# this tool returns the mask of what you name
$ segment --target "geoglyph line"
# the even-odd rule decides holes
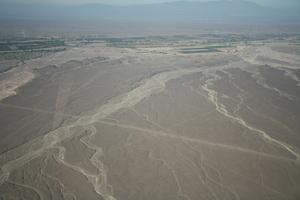
[[[172,79],[178,78],[181,76],[197,72],[202,72],[208,70],[207,68],[195,68],[191,69],[180,69],[172,71],[159,73],[148,79],[144,80],[142,84],[136,88],[132,90],[127,93],[116,98],[111,99],[108,103],[101,106],[92,114],[88,115],[84,115],[80,117],[72,124],[60,127],[50,132],[44,136],[40,143],[40,148],[35,150],[31,150],[15,160],[10,161],[3,165],[1,169],[0,181],[0,185],[8,179],[9,174],[12,170],[21,166],[35,158],[38,157],[48,150],[54,147],[59,143],[67,138],[72,137],[74,133],[72,133],[72,128],[89,125],[99,121],[120,110],[120,109],[132,107],[144,99],[155,93],[158,93],[164,90],[165,86],[165,83]],[[202,141],[204,143],[216,146],[221,146],[228,149],[244,151],[246,150],[238,147],[233,147],[229,145],[224,145],[211,143]],[[188,138],[180,136],[176,136],[175,138],[195,142],[195,139]],[[160,135],[171,137],[170,135],[160,132],[159,136]],[[253,154],[257,154],[257,152],[249,150],[245,151]],[[278,156],[273,156],[266,154],[265,156],[276,158],[278,159]],[[236,120],[242,124],[246,122]],[[210,68],[209,70],[215,70],[216,66],[215,68]],[[45,112],[42,110],[35,110],[41,112]],[[287,149],[293,152],[288,146]],[[257,130],[253,128],[250,129],[257,131]],[[210,91],[210,95],[212,95],[212,91]],[[201,143],[202,140],[197,141]],[[24,109],[24,107],[20,107],[20,108]],[[6,156],[4,154],[0,156]],[[285,160],[285,158],[280,159]],[[232,117],[230,118],[236,119]],[[287,159],[286,160],[291,161]]]
[[[205,85],[201,87],[208,93],[208,98],[215,106],[217,111],[221,114],[231,119],[249,130],[253,131],[257,133],[265,140],[282,148],[286,150],[290,153],[296,158],[296,162],[299,163],[300,161],[300,156],[293,148],[293,147],[280,141],[273,138],[265,132],[261,130],[250,125],[245,121],[242,118],[234,116],[230,114],[229,114],[224,105],[220,104],[218,100],[218,94],[217,92],[213,90],[208,88],[212,83],[213,81],[217,79],[216,75],[211,74],[214,78],[209,79],[207,80]]]
[[[77,118],[81,117],[80,116],[68,114],[60,112],[54,111],[50,111],[38,108],[34,108],[23,106],[15,105],[11,104],[3,103],[0,102],[0,106],[7,107],[7,108],[11,108],[23,110],[33,112],[46,114],[53,115],[60,115],[66,117]]]
[[[224,69],[227,66],[215,66],[217,67],[205,68],[177,69],[177,70],[159,73],[145,80],[136,88],[125,94],[112,99],[107,103],[101,106],[93,112],[88,115],[76,116],[77,120],[71,124],[60,127],[46,134],[41,140],[37,140],[40,147],[37,149],[24,152],[24,155],[14,160],[8,162],[1,167],[0,181],[0,185],[7,181],[11,171],[29,162],[33,159],[42,155],[51,148],[57,147],[58,144],[67,138],[73,137],[74,133],[71,129],[78,127],[84,127],[100,121],[123,108],[129,108],[134,106],[143,100],[149,97],[153,94],[162,92],[165,88],[165,84],[170,80],[178,78],[182,76],[198,72],[204,72],[210,70],[214,71],[218,68]],[[259,155],[271,158],[291,162],[295,160],[278,156],[277,156],[233,146],[223,144],[219,144],[190,138],[182,136],[177,136],[158,131],[148,130],[141,128],[107,122],[104,123],[113,124],[125,128],[129,128],[162,136],[177,139],[224,148],[231,150],[239,151],[255,155]],[[208,89],[206,85],[203,89],[209,93],[209,98],[216,106],[219,112],[227,116],[253,131],[259,132],[264,138],[285,148],[298,158],[298,156],[291,148],[272,138],[260,130],[249,126],[242,120],[233,116],[231,116],[218,105],[214,91]],[[54,113],[35,108],[32,109],[20,106],[6,105],[17,108],[22,109],[50,114]],[[101,193],[99,189],[102,186],[96,181],[93,180],[96,192]],[[63,113],[55,113],[65,116],[74,117],[73,115],[67,115]],[[97,159],[92,159],[93,163],[98,165],[99,164]],[[113,196],[107,196],[107,199],[113,199]],[[5,153],[1,155],[1,157],[6,155]],[[88,141],[87,145],[91,145]]]
[[[70,137],[74,134],[71,129],[82,126],[86,126],[94,123],[100,120],[105,118],[121,109],[131,107],[135,105],[144,99],[155,93],[159,93],[165,89],[165,83],[172,79],[178,78],[181,76],[205,70],[205,68],[195,68],[191,69],[180,69],[172,71],[164,72],[155,75],[149,78],[144,80],[141,85],[125,94],[115,98],[111,99],[108,103],[101,106],[93,113],[89,115],[84,115],[79,118],[72,124],[60,127],[46,134],[40,142],[40,148],[33,150],[24,153],[24,155],[14,160],[8,162],[1,167],[0,185],[6,181],[9,177],[9,173],[13,170],[25,164],[35,158],[40,156],[48,150],[54,147],[62,141]],[[5,157],[5,154],[0,155]],[[42,110],[36,110],[42,112]]]
[[[134,126],[130,125],[111,122],[100,120],[99,122],[106,125],[115,126],[127,129],[135,130],[138,131],[131,134],[140,134],[145,135],[145,133],[150,134],[153,136],[167,137],[168,138],[190,142],[202,145],[212,146],[229,150],[233,151],[237,151],[248,154],[253,155],[260,155],[260,156],[269,158],[282,161],[289,162],[295,162],[295,160],[294,159],[281,156],[278,156],[266,153],[260,152],[253,150],[231,145],[226,144],[216,143],[200,139],[187,137],[185,136],[177,135],[173,135],[165,132],[148,129]]]

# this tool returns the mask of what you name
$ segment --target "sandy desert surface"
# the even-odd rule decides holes
[[[273,37],[247,42],[210,42],[209,36],[201,36],[193,38],[180,38],[167,40],[151,39],[133,39],[129,43],[90,42],[44,56],[27,60],[16,67],[0,74],[0,199],[60,200],[176,200],[284,200],[300,200],[300,36]]]

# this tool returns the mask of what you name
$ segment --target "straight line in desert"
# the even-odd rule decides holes
[[[249,130],[253,131],[261,136],[262,139],[271,143],[284,149],[290,153],[295,157],[295,161],[299,164],[300,160],[300,156],[298,152],[294,149],[294,147],[272,137],[262,130],[257,128],[250,125],[245,121],[242,118],[235,116],[229,114],[224,105],[219,103],[218,98],[218,93],[208,87],[214,81],[219,78],[216,76],[212,76],[215,78],[211,79],[208,79],[205,84],[205,85],[201,87],[208,93],[208,99],[214,104],[217,111],[221,114],[236,122]]]
[[[148,133],[155,136],[160,136],[174,139],[179,140],[181,140],[189,142],[196,143],[204,145],[212,146],[229,150],[242,152],[247,154],[256,155],[257,155],[269,158],[288,162],[295,162],[295,160],[294,159],[281,156],[278,156],[266,153],[256,151],[236,146],[212,142],[200,139],[187,137],[186,136],[176,135],[170,134],[162,131],[158,131],[144,128],[130,125],[111,122],[101,120],[100,123],[107,125],[115,126],[127,129],[128,129],[139,131],[131,134],[141,134],[145,135],[145,133]]]
[[[84,115],[79,118],[74,122],[68,125],[60,127],[54,130],[47,133],[38,143],[39,149],[31,150],[27,152],[24,151],[24,154],[16,159],[8,162],[4,164],[1,168],[0,179],[0,185],[4,183],[9,177],[11,171],[29,162],[33,159],[38,157],[42,155],[47,151],[55,146],[64,140],[73,136],[74,134],[72,128],[80,127],[89,125],[94,123],[105,118],[114,113],[124,108],[128,108],[134,106],[144,99],[148,98],[150,96],[155,93],[159,93],[164,90],[167,82],[173,79],[179,78],[181,76],[203,71],[208,68],[191,68],[189,69],[178,69],[171,71],[159,73],[149,78],[144,80],[141,85],[125,94],[121,95],[110,100],[108,103],[101,106],[97,109],[91,111],[90,114]],[[7,155],[5,153],[0,156],[0,158]],[[40,109],[35,111],[41,111]]]
[[[46,114],[53,115],[58,115],[62,116],[75,118],[79,118],[80,116],[68,114],[60,112],[54,111],[50,111],[38,108],[27,107],[25,106],[15,105],[11,104],[3,103],[0,102],[0,106],[6,107],[9,108],[17,109],[33,112]]]
[[[182,140],[190,142],[196,143],[213,146],[230,150],[234,150],[250,154],[256,155],[260,155],[265,157],[272,158],[278,160],[289,161],[293,161],[295,160],[291,159],[285,157],[277,156],[252,150],[239,147],[235,146],[217,143],[209,142],[211,141],[206,141],[201,139],[197,139],[183,136],[173,135],[165,132],[152,130],[130,125],[111,122],[100,120],[99,122],[103,124],[110,125],[112,125],[124,128],[129,129],[140,131],[145,133],[146,132],[152,134],[156,136],[168,137],[169,138]],[[55,112],[48,111],[41,109],[35,109],[28,107],[12,105],[10,104],[0,103],[0,105],[8,107],[36,112],[48,114],[55,114]],[[76,118],[80,118],[80,116],[65,114],[59,112],[56,114],[68,117]]]

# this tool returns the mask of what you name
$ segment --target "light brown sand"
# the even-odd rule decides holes
[[[90,45],[31,61],[26,64],[26,69],[34,70],[37,75],[30,83],[25,84],[31,77],[28,71],[8,77],[2,87],[9,95],[18,90],[17,95],[5,98],[0,102],[1,119],[0,190],[0,198],[5,199],[21,198],[26,199],[103,199],[107,200],[124,199],[198,200],[217,199],[239,200],[268,199],[298,199],[300,183],[300,139],[299,135],[300,125],[299,77],[295,71],[299,70],[299,60],[295,54],[278,50],[271,44],[240,47],[221,52],[198,54],[180,54],[177,47],[139,47],[135,49],[107,47],[102,44]],[[288,44],[280,43],[281,49]],[[181,41],[182,48],[188,45]]]

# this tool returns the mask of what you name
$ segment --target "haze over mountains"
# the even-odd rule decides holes
[[[78,5],[54,5],[32,4],[5,4],[0,7],[0,17],[6,20],[10,19],[12,20],[23,19],[58,20],[125,20],[144,21],[142,20],[159,21],[212,21],[244,22],[244,20],[256,22],[281,22],[298,23],[300,16],[297,12],[288,12],[284,10],[278,10],[261,6],[255,3],[241,0],[216,0],[218,1],[197,2],[181,1],[166,3],[149,4],[121,5],[90,4]]]

